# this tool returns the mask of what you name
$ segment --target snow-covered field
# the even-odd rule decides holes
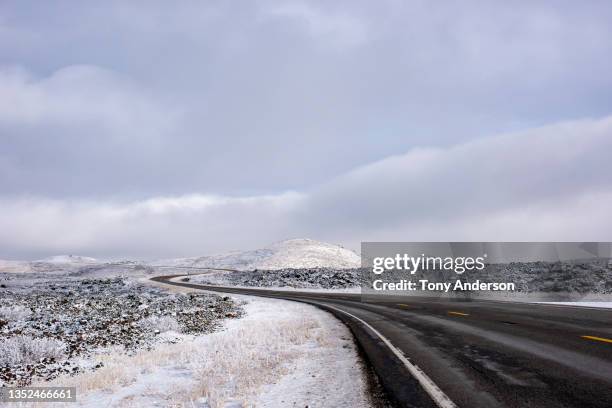
[[[236,272],[210,270],[195,274],[188,278],[195,283],[211,284],[223,286],[276,288],[326,290],[359,290],[361,286],[362,271],[358,269],[339,269],[322,267],[320,268],[298,269],[294,268],[273,270],[235,271]],[[184,270],[177,273],[184,273]]]
[[[219,328],[223,319],[240,317],[241,310],[230,298],[212,294],[175,294],[128,278],[86,279],[54,276],[55,279],[32,279],[29,275],[19,274],[0,290],[0,386],[27,386],[33,381],[49,380],[67,373],[73,375],[98,369],[103,364],[98,355],[111,354],[119,350],[124,354],[133,354],[143,349],[149,349],[169,340],[161,334],[170,331],[198,335],[214,331]]]
[[[5,355],[11,366],[4,379],[10,383],[26,381],[30,385],[77,386],[78,404],[70,403],[64,406],[121,407],[159,406],[221,407],[234,400],[236,406],[263,407],[294,406],[326,407],[335,406],[371,407],[367,378],[349,330],[329,314],[311,306],[293,302],[236,296],[228,299],[200,291],[163,285],[149,280],[152,275],[168,273],[141,262],[127,261],[108,263],[78,256],[59,256],[37,261],[23,262],[11,261],[0,264],[0,292],[3,296],[1,335],[19,343],[27,340],[27,346],[44,354],[36,357],[38,369],[32,375],[27,367],[14,369],[20,356]],[[191,317],[213,306],[220,313],[211,325],[193,331]],[[61,344],[40,344],[36,338],[56,338]],[[17,338],[16,329],[28,334],[28,339]],[[186,296],[184,292],[195,292],[207,298]],[[237,303],[240,311],[226,309]],[[52,306],[47,314],[45,304]],[[63,406],[53,402],[52,407]]]
[[[238,297],[246,313],[241,319],[227,321],[223,330],[203,336],[188,336],[169,333],[181,340],[175,344],[165,344],[149,351],[144,350],[132,356],[117,355],[103,355],[104,368],[76,376],[61,377],[45,385],[77,386],[79,391],[77,406],[96,407],[123,406],[131,407],[148,406],[199,406],[222,407],[233,401],[237,406],[252,407],[341,407],[372,407],[368,394],[366,376],[360,362],[351,334],[345,326],[330,315],[311,306],[288,301]],[[179,292],[183,288],[172,288]]]
[[[307,287],[308,288],[300,287],[276,286],[267,286],[260,289],[270,290],[292,292],[328,293],[335,293],[340,294],[344,293],[349,294],[357,294],[361,293],[361,287],[351,287],[334,289]],[[212,282],[208,279],[205,278],[201,279],[191,276],[188,281],[184,281],[185,277],[177,277],[170,279],[170,281],[181,282],[186,282],[200,284],[207,284],[220,287],[249,289],[254,289],[254,286],[236,285],[228,285],[226,281],[223,282],[214,280]]]

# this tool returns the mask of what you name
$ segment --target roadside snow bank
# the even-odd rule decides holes
[[[275,381],[269,382],[260,389],[260,394],[250,401],[257,407],[301,406],[318,407],[337,407],[341,406],[360,407],[368,407],[372,405],[368,395],[365,374],[359,360],[353,338],[346,326],[329,314],[311,306],[293,302],[270,300],[259,300],[253,306],[254,322],[281,319],[285,322],[280,324],[289,324],[297,318],[303,326],[311,326],[311,337],[300,346],[293,358],[283,363],[280,368],[283,375]],[[232,326],[240,321],[229,322]],[[280,314],[279,308],[284,309]]]
[[[538,302],[536,303],[547,304],[555,305],[572,306],[584,307],[601,308],[612,308],[612,302],[606,302],[602,301],[600,302],[596,301],[592,302],[582,302]]]

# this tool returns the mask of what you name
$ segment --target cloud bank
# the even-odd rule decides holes
[[[200,195],[161,197],[125,202],[26,198],[0,200],[0,246],[4,254],[48,254],[66,251],[104,257],[121,256],[158,257],[209,253],[230,248],[247,248],[290,237],[307,236],[334,242],[343,242],[356,249],[361,240],[498,240],[550,240],[554,241],[611,240],[612,166],[609,154],[612,149],[612,115],[601,119],[573,121],[481,139],[446,148],[417,149],[360,167],[307,191],[243,197]]]

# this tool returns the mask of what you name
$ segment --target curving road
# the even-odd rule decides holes
[[[402,407],[555,407],[612,407],[612,310],[602,309],[473,300],[469,302],[412,297],[382,298],[373,302],[362,302],[360,294],[319,293],[233,288],[169,281],[181,274],[151,278],[156,281],[168,284],[219,292],[270,297],[309,303],[329,311],[348,325],[377,374],[390,399]]]

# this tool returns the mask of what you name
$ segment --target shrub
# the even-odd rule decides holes
[[[0,307],[0,319],[6,320],[10,322],[11,321],[15,321],[24,320],[28,318],[31,314],[30,309],[17,305],[19,306],[4,307]]]
[[[66,353],[67,348],[65,342],[50,338],[33,338],[29,336],[21,335],[4,339],[0,343],[0,365],[10,364],[11,365],[17,365],[30,364],[38,362],[44,358],[53,358],[56,360],[60,360],[64,358]]]
[[[159,332],[175,331],[178,332],[180,331],[180,326],[176,319],[170,316],[155,316],[155,315],[139,320],[139,326],[148,331],[152,331],[159,330]]]

